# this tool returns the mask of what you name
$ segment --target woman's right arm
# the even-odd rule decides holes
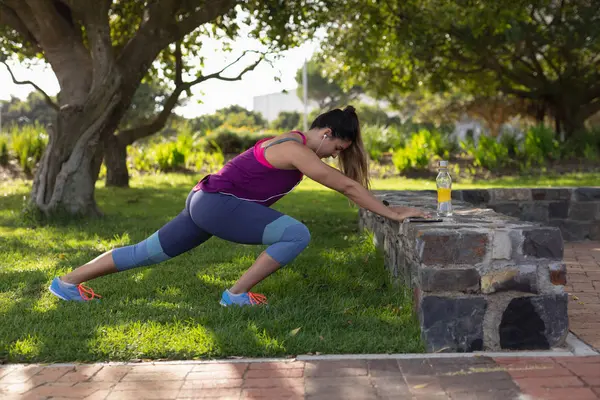
[[[359,206],[379,215],[395,220],[401,221],[408,217],[425,216],[428,215],[421,210],[407,207],[403,208],[395,208],[399,211],[394,211],[386,206],[365,188],[357,182],[347,177],[338,170],[326,164],[313,152],[303,146],[293,146],[293,150],[288,153],[291,157],[291,164],[306,176],[315,181],[323,185],[341,193]]]

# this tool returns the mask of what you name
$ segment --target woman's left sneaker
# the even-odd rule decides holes
[[[221,305],[226,307],[234,305],[240,306],[244,306],[248,305],[253,306],[267,304],[267,300],[265,296],[261,294],[249,292],[238,294],[233,294],[228,291],[230,290],[225,290],[222,295],[220,302]]]
[[[58,277],[54,278],[54,279],[49,287],[49,291],[56,296],[63,300],[70,301],[87,301],[94,300],[96,297],[101,299],[101,295],[95,294],[93,290],[87,287],[82,284],[77,285],[68,283],[63,281]]]

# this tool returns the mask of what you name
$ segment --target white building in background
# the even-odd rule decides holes
[[[281,111],[295,111],[301,114],[304,112],[304,105],[302,100],[296,95],[296,88],[287,92],[279,92],[253,97],[253,111],[261,113],[263,117],[270,122],[276,119]],[[309,101],[307,109],[309,113],[319,105],[314,101]]]
[[[302,99],[297,96],[296,88],[285,92],[277,92],[253,97],[253,111],[261,113],[266,120],[272,121],[278,117],[280,112],[285,111],[294,111],[298,112],[302,115],[304,111],[304,105]],[[361,95],[349,104],[358,103],[363,103],[371,105],[378,105],[384,109],[390,104],[384,101],[377,101],[365,95]],[[313,100],[309,100],[307,109],[309,114],[315,109],[319,108],[318,103]],[[387,113],[392,117],[397,113]]]
[[[277,92],[253,97],[253,111],[261,113],[264,118],[271,122],[277,118],[282,111],[294,111],[298,112],[302,115],[304,111],[304,105],[302,100],[296,95],[296,88],[286,92]],[[477,141],[484,129],[481,123],[464,115],[462,118],[455,122],[455,128],[453,135],[459,140],[465,140],[469,131],[473,132],[474,139]],[[384,101],[377,101],[363,94],[354,102],[359,103],[364,103],[373,105],[377,104],[384,108],[388,106],[388,103]],[[314,101],[309,101],[308,106],[308,113],[317,108],[318,108],[318,103]],[[389,116],[394,116],[398,113],[388,113]]]
[[[457,121],[455,121],[455,128],[453,134],[458,141],[464,141],[467,137],[468,132],[472,130],[473,138],[477,142],[480,136],[484,129],[481,123],[467,116],[463,116]]]

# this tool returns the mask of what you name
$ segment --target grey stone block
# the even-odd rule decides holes
[[[527,201],[531,200],[531,189],[518,188],[516,189],[491,189],[493,193],[493,199],[495,202],[504,201]]]
[[[457,200],[462,201],[463,199],[463,195],[462,190],[452,190],[451,193],[451,199],[453,200]]]
[[[544,204],[536,203],[527,203],[521,205],[521,212],[520,219],[527,221],[547,222],[549,213],[548,205]]]
[[[598,211],[599,207],[598,203],[592,202],[571,202],[569,210],[569,219],[584,221],[591,221],[595,219]]]
[[[473,265],[482,262],[486,256],[489,239],[488,234],[474,233],[467,233],[461,234],[461,242],[456,255],[455,264],[466,264]]]
[[[475,268],[456,269],[422,268],[419,269],[421,289],[426,292],[447,291],[457,291],[470,293],[477,292],[479,288],[479,282],[480,278],[479,273]]]
[[[588,187],[584,187],[575,189],[574,193],[576,201],[600,201],[600,188]]]
[[[584,240],[593,236],[594,224],[593,222],[589,222],[569,220],[551,220],[548,224],[552,226],[560,229],[562,236],[565,241],[579,241]]]
[[[423,247],[421,262],[429,266],[434,265],[467,264],[474,265],[483,261],[487,252],[488,238],[487,234],[470,232],[471,233],[460,233],[458,232],[450,234],[437,231],[429,231],[417,238],[417,248]]]
[[[475,205],[485,204],[489,203],[490,199],[490,194],[488,190],[462,190],[462,200]]]
[[[488,304],[484,297],[460,297],[424,296],[420,304],[420,317],[423,337],[427,351],[434,352],[442,350],[449,352],[470,352],[483,350],[483,318]]]
[[[591,225],[589,233],[589,239],[592,240],[600,240],[600,222],[596,221],[594,221]]]
[[[545,189],[541,188],[537,189],[531,189],[532,197],[534,201],[545,200],[569,200],[571,197],[571,189],[563,189],[551,188]]]
[[[524,240],[523,243],[523,254],[527,256],[531,256],[539,258],[562,259],[563,255],[563,242],[560,230],[549,228],[540,228],[536,229],[523,231]]]
[[[522,297],[518,297],[511,300],[502,317],[499,330],[501,348],[516,350],[545,350],[563,344],[568,333],[567,294]]]
[[[517,203],[500,203],[496,204],[491,204],[488,206],[498,213],[504,214],[510,216],[520,218],[521,214],[521,206]]]
[[[565,201],[561,202],[556,202],[550,203],[548,207],[549,209],[549,217],[552,219],[563,219],[568,217],[569,211],[569,202]]]
[[[492,254],[492,259],[496,260],[500,260],[502,259],[506,260],[510,260],[512,252],[512,241],[508,231],[500,231],[498,230],[493,233]]]

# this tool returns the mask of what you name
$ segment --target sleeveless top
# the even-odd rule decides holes
[[[261,148],[262,143],[274,137],[268,137],[256,142],[254,146],[234,158],[224,165],[219,172],[205,176],[197,183],[193,190],[211,193],[219,193],[233,196],[243,200],[256,202],[268,206],[273,204],[296,187],[301,182],[303,175],[300,171],[279,169],[274,167],[266,160],[264,153],[267,148],[278,143],[291,140],[298,141],[292,138],[283,138]],[[302,139],[302,143],[306,146],[306,137],[301,131],[291,131],[300,135]]]

